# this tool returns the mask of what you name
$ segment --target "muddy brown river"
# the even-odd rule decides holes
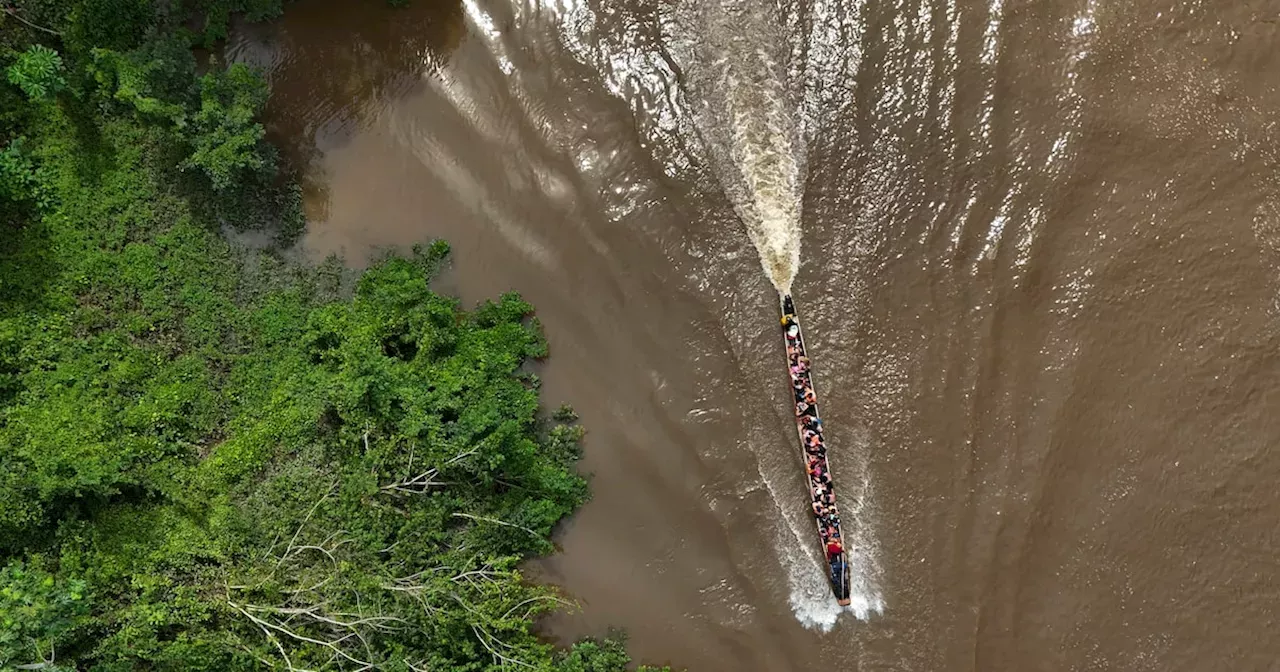
[[[387,249],[444,236],[456,253],[441,287],[471,302],[514,288],[536,305],[553,353],[540,369],[547,404],[572,403],[588,430],[583,468],[592,473],[594,497],[560,532],[562,552],[528,568],[535,577],[558,585],[581,606],[541,624],[558,641],[624,628],[637,659],[707,672],[765,670],[1265,670],[1280,661],[1280,456],[1280,16],[1274,2],[1142,0],[812,0],[777,4],[754,0],[414,0],[403,10],[376,1],[298,0],[278,23],[240,27],[228,54],[266,67],[273,86],[267,128],[303,177],[309,226],[300,248],[314,259],[337,253],[357,267]],[[855,543],[853,606],[841,611],[823,580],[788,399],[774,285],[790,285],[805,323],[846,531]]]

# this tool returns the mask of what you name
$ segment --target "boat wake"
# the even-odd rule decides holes
[[[711,167],[745,227],[769,279],[781,295],[789,295],[799,267],[801,244],[800,218],[806,159],[804,117],[800,112],[806,96],[804,81],[810,68],[792,67],[793,53],[781,31],[784,27],[768,3],[715,0],[704,3],[684,3],[696,15],[683,17],[698,33],[685,70],[685,82],[692,104],[694,123],[705,147]],[[859,451],[844,450],[834,471],[842,478],[840,497],[852,494],[847,533],[852,544],[849,606],[839,606],[827,581],[827,563],[814,542],[812,513],[795,505],[800,495],[792,492],[791,474],[761,474],[785,522],[778,529],[779,561],[786,570],[790,605],[796,618],[807,627],[829,632],[843,611],[863,620],[883,610],[883,601],[874,579],[878,574],[871,552],[874,546],[862,506],[869,484],[864,457],[851,457]]]
[[[695,154],[724,191],[753,244],[767,277],[782,296],[789,294],[801,261],[801,207],[806,171],[806,122],[830,102],[815,93],[815,82],[843,81],[851,64],[832,56],[836,37],[823,37],[829,49],[799,48],[786,37],[796,33],[796,16],[780,17],[777,5],[751,0],[709,0],[671,3],[646,30],[626,28],[612,34],[586,3],[552,3],[572,52],[604,73],[607,90],[636,106],[636,118],[655,153],[695,138],[700,140],[663,163],[673,170]],[[849,606],[840,607],[832,593],[825,561],[814,539],[813,517],[796,486],[796,464],[791,443],[779,447],[774,439],[759,445],[757,465],[777,511],[773,545],[785,574],[789,605],[798,621],[810,628],[829,631],[844,611],[862,620],[883,610],[870,513],[863,510],[869,482],[865,450],[836,445],[838,488],[851,546]],[[822,3],[819,18],[844,21],[838,7]],[[642,37],[650,30],[662,36],[662,44],[653,47]]]
[[[695,123],[704,140],[715,172],[754,244],[766,273],[781,295],[789,294],[800,260],[800,213],[804,171],[805,147],[802,127],[794,111],[802,92],[789,88],[785,44],[767,3],[722,1],[697,4],[701,15],[692,24],[704,27],[686,82],[697,103],[694,113]]]
[[[791,481],[760,473],[761,479],[782,514],[783,524],[776,530],[779,560],[786,572],[789,606],[794,616],[804,627],[826,633],[833,629],[840,615],[846,613],[861,621],[884,612],[884,600],[874,578],[879,574],[874,563],[875,552],[874,539],[868,535],[869,525],[863,522],[865,497],[869,482],[862,464],[847,464],[847,459],[840,471],[841,475],[851,471],[854,478],[849,487],[842,487],[841,491],[865,493],[853,507],[846,504],[847,532],[854,543],[850,559],[850,605],[841,607],[837,602],[825,577],[825,564],[813,542],[813,522],[808,510],[798,509],[794,504],[798,494],[791,489]],[[775,485],[777,480],[786,481],[785,491],[780,493]],[[849,483],[848,475],[842,479]]]

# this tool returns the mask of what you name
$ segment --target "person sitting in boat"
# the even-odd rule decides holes
[[[824,489],[822,497],[822,501],[826,504],[830,506],[834,506],[835,502],[835,495],[833,490],[828,487],[824,487]]]
[[[815,500],[812,504],[812,507],[815,514],[819,519],[824,519],[828,517],[825,505],[820,501]]]
[[[842,544],[839,539],[834,537],[827,541],[826,550],[828,558],[831,558],[840,555],[844,551]]]
[[[794,340],[798,338],[799,334],[799,326],[792,320],[786,328],[786,335],[789,340]]]

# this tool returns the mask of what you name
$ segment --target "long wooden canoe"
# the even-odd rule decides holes
[[[828,579],[839,605],[850,605],[850,577],[849,548],[847,539],[841,532],[839,514],[835,501],[834,486],[813,383],[811,364],[808,360],[802,332],[791,295],[783,295],[781,299],[782,316],[781,321],[788,358],[788,371],[801,450],[802,463],[806,471],[810,509],[814,516],[827,566]]]

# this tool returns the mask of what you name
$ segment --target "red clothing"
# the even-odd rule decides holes
[[[827,554],[830,558],[832,556],[839,555],[843,551],[842,547],[839,542],[833,540],[828,543],[827,548]]]

